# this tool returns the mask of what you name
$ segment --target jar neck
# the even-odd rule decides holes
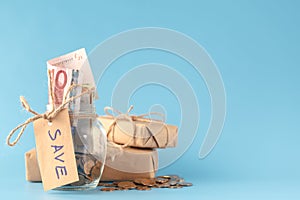
[[[72,117],[70,116],[74,117],[78,116],[78,117],[82,116],[93,117],[97,117],[96,110],[95,106],[92,104],[80,104],[80,108],[78,110],[74,109],[76,110],[70,110],[68,107],[69,116]],[[49,103],[47,106],[47,110],[48,112],[51,111],[52,106]]]
[[[92,117],[96,116],[96,109],[94,105],[92,104],[81,104],[79,110],[69,110],[69,115],[74,117],[79,116],[87,116]]]

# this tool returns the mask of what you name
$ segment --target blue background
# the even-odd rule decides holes
[[[46,3],[35,1],[18,2],[12,1],[0,1],[0,46],[1,74],[0,85],[2,93],[0,100],[0,157],[0,189],[2,197],[30,199],[66,199],[131,198],[135,197],[149,199],[160,197],[181,198],[216,199],[299,199],[300,156],[300,134],[299,121],[300,106],[299,57],[300,47],[299,43],[300,27],[299,1],[294,0],[262,1],[257,0],[249,1],[144,1],[53,1]],[[209,95],[201,77],[189,70],[190,66],[174,55],[156,51],[136,52],[122,58],[113,64],[104,77],[105,83],[98,85],[101,98],[98,108],[110,104],[111,91],[115,83],[126,70],[140,64],[151,62],[165,63],[182,73],[190,82],[196,91],[202,115],[201,122],[197,135],[192,145],[181,158],[170,166],[159,171],[159,174],[177,174],[194,183],[194,187],[177,190],[153,190],[149,192],[129,191],[125,192],[103,193],[97,191],[84,193],[73,193],[43,192],[41,184],[26,183],[25,179],[23,154],[34,146],[34,141],[32,125],[28,127],[20,142],[12,148],[5,145],[5,139],[10,130],[31,115],[20,108],[19,96],[24,95],[36,111],[44,112],[47,101],[47,89],[46,60],[83,47],[90,53],[95,46],[109,37],[120,32],[137,27],[161,27],[173,29],[192,37],[207,50],[217,65],[224,81],[227,97],[227,116],[222,135],[217,145],[210,155],[203,160],[198,160],[198,151],[209,122],[210,114]],[[135,112],[140,113],[145,112],[154,103],[162,103],[169,112],[168,123],[178,124],[180,114],[173,96],[161,87],[150,86],[140,89],[130,100],[136,107]],[[100,115],[103,109],[98,109]]]

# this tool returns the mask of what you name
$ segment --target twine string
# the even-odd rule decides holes
[[[50,80],[50,86],[49,91],[52,99],[51,106],[52,107],[50,111],[51,112],[47,111],[44,113],[40,114],[32,109],[31,108],[25,98],[26,97],[20,96],[20,100],[22,105],[25,109],[27,111],[33,114],[34,116],[27,119],[24,123],[20,124],[11,131],[7,137],[7,145],[11,146],[15,146],[18,142],[23,134],[27,126],[31,123],[37,120],[42,118],[47,120],[50,122],[56,117],[58,113],[62,111],[65,107],[67,105],[71,102],[78,98],[79,98],[84,95],[93,93],[96,89],[87,85],[73,84],[69,87],[67,91],[64,95],[62,104],[60,105],[56,108],[54,108],[54,100],[55,94],[53,94],[52,85],[53,85],[52,80],[52,76],[49,70],[48,73]],[[76,87],[86,88],[87,90],[83,92],[76,96],[70,97],[68,97],[69,93]],[[15,140],[11,143],[10,141],[15,132],[20,129],[21,127],[21,129]]]
[[[164,122],[165,118],[164,114],[157,112],[152,112],[139,115],[129,115],[133,108],[133,105],[131,105],[125,114],[112,107],[105,107],[104,110],[106,114],[114,119],[108,128],[107,133],[107,137],[111,133],[113,133],[112,138],[114,142],[114,132],[115,124],[116,126],[118,120],[122,117],[126,119],[132,124],[133,124],[133,121],[148,122],[152,121],[151,116],[154,115],[162,117],[162,119],[160,120],[156,119],[153,121],[160,122],[165,126]],[[136,136],[136,127],[137,126],[133,125],[133,137],[130,137],[129,141],[122,145],[117,145],[123,148],[127,147],[133,142],[135,142]],[[146,126],[147,132],[149,133],[149,137],[146,141],[147,144],[151,137],[154,141],[157,147],[159,147],[159,144],[155,136],[150,129]],[[168,136],[169,138],[168,128],[167,130],[167,144],[168,142]],[[119,115],[115,115],[112,113],[115,113]]]

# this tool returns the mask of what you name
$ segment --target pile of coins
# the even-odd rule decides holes
[[[79,181],[70,184],[73,186],[79,186],[91,183],[95,181],[98,181],[100,174],[101,163],[95,159],[92,155],[89,154],[75,153],[77,167],[78,171]]]
[[[153,188],[164,188],[175,189],[179,188],[192,186],[192,183],[187,182],[182,178],[176,175],[166,175],[164,176],[159,176],[153,179],[139,178],[132,181],[122,181],[109,183],[105,182],[101,182],[97,185],[100,186],[100,191],[110,192],[114,191],[127,190],[141,190],[143,191],[150,190]]]

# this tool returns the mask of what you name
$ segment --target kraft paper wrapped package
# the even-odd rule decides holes
[[[127,147],[128,148],[123,148],[117,145],[108,145],[108,149],[106,163],[101,179],[101,181],[132,180],[136,178],[154,178],[156,172],[158,168],[158,154],[156,150],[148,149],[139,149]],[[40,173],[37,161],[36,153],[35,148],[25,153],[26,173],[26,181],[41,181]]]
[[[26,176],[26,180],[34,182],[41,181],[41,177],[40,172],[38,165],[36,150],[34,149],[31,150],[25,153],[25,158]]]
[[[137,178],[154,178],[156,172],[158,168],[158,154],[156,150],[148,149],[141,149],[126,147],[127,148],[113,147],[111,142],[108,146],[107,158],[106,161],[103,174],[102,173],[101,181],[127,180],[133,180]]]
[[[177,145],[178,133],[178,129],[176,126],[165,124],[160,121],[153,120],[141,117],[133,116],[127,116],[124,118],[107,115],[105,116],[99,116],[98,118],[101,122],[107,133],[108,140],[118,144],[120,144],[132,147],[147,148],[163,148],[174,147]]]

